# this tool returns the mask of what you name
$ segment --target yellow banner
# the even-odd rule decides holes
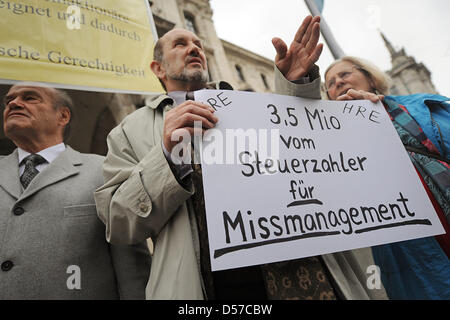
[[[154,92],[162,92],[161,85],[150,69],[156,35],[149,5],[147,0],[0,0],[0,79],[7,83],[17,81],[35,81],[51,83],[57,87],[99,91],[113,91],[144,94]]]

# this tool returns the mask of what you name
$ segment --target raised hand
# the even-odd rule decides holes
[[[275,60],[275,64],[288,81],[294,81],[306,76],[308,72],[318,60],[323,49],[323,44],[317,44],[320,36],[320,16],[313,17],[311,16],[307,16],[298,30],[289,48],[289,50],[284,41],[279,38],[273,38],[272,43],[274,46],[277,53]]]

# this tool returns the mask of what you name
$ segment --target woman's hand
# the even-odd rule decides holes
[[[377,103],[378,101],[383,102],[384,100],[384,95],[377,95],[377,94],[361,90],[357,90],[351,89],[344,94],[336,98],[337,101],[356,100],[369,100],[374,103]]]

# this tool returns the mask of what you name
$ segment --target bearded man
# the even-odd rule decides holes
[[[259,267],[237,269],[231,272],[212,272],[208,269],[207,242],[204,220],[204,207],[195,200],[203,188],[194,185],[195,171],[191,163],[175,164],[170,155],[179,141],[176,137],[185,132],[194,135],[194,122],[200,122],[203,131],[213,128],[219,120],[210,106],[192,100],[192,92],[201,89],[233,89],[227,82],[207,83],[207,63],[202,42],[194,33],[181,29],[174,29],[160,38],[156,44],[151,69],[159,79],[167,93],[148,100],[147,105],[128,116],[108,136],[109,151],[104,164],[103,171],[106,183],[96,191],[95,197],[99,215],[107,227],[107,240],[113,243],[136,243],[151,237],[154,244],[151,272],[146,294],[147,299],[246,299],[266,298],[266,290]],[[280,38],[274,38],[272,42],[277,52],[275,63],[275,85],[277,93],[320,99],[320,79],[318,68],[314,63],[318,60],[323,47],[318,41],[320,33],[319,18],[309,16],[303,21],[289,49]]]

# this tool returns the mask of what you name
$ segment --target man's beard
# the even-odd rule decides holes
[[[208,82],[209,78],[208,72],[205,70],[195,70],[189,71],[185,68],[179,73],[172,73],[167,75],[167,77],[173,80],[175,80],[185,82],[190,82],[202,84],[206,84]]]

